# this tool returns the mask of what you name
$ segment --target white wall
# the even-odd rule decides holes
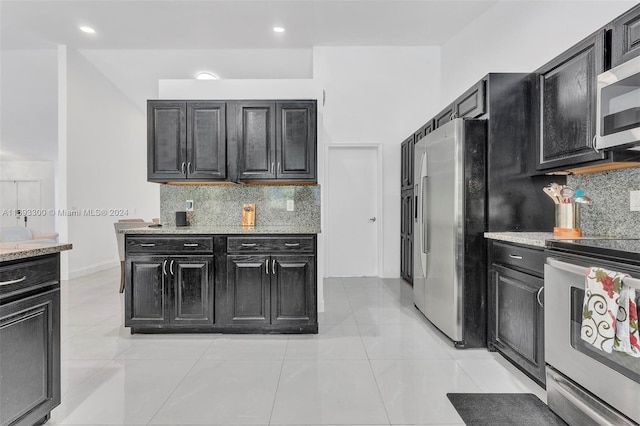
[[[142,110],[146,112],[146,100],[158,98],[158,81],[165,79],[193,79],[197,71],[207,70],[215,73],[222,79],[303,79],[312,77],[312,49],[217,49],[215,50],[82,50],[83,55],[99,69],[119,89]]]
[[[636,1],[500,1],[459,32],[442,47],[442,96],[439,107],[444,107],[489,72],[531,72],[541,66],[635,5]]]
[[[66,91],[67,208],[72,210],[93,209],[128,209],[128,217],[140,217],[148,220],[159,215],[159,186],[146,182],[146,113],[138,108],[125,96],[78,51],[68,48]],[[123,216],[101,216],[68,217],[68,238],[74,247],[69,256],[69,274],[71,278],[118,265],[118,258],[113,223]]]
[[[46,50],[0,50],[0,160],[55,161],[57,153],[57,54],[55,49]]]
[[[383,173],[383,255],[381,277],[399,277],[400,229],[400,143],[435,114],[440,97],[440,49],[436,47],[314,47],[314,78],[327,94],[324,109],[323,125],[319,130],[324,144],[359,143],[382,143]],[[330,235],[326,238],[340,238],[340,235]]]

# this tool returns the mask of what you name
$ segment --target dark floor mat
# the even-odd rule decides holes
[[[552,425],[565,426],[565,422],[548,408],[535,394],[505,393],[448,393],[447,396],[452,404],[467,426],[501,425],[544,426]]]

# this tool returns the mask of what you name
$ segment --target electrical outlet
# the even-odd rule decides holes
[[[634,191],[630,191],[630,211],[640,211],[640,190],[636,190]]]
[[[185,206],[185,210],[188,211],[194,211],[194,204],[193,200],[186,200]]]
[[[295,209],[294,204],[294,200],[287,200],[287,211],[294,211]]]

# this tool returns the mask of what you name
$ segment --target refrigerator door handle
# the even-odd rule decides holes
[[[429,235],[429,218],[427,213],[428,209],[427,197],[428,193],[427,184],[428,186],[428,176],[423,176],[422,181],[422,229],[423,233],[422,238],[422,250],[424,254],[428,254],[430,252]]]

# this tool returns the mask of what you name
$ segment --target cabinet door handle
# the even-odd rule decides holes
[[[286,241],[284,245],[287,247],[297,247],[301,245],[298,243],[286,243]]]
[[[26,280],[27,276],[26,275],[21,278],[13,280],[6,281],[0,282],[0,286],[14,284],[22,282]]]
[[[155,245],[155,243],[141,243],[140,246],[143,247],[154,247]]]
[[[183,246],[186,247],[197,247],[200,245],[197,243],[184,243]]]
[[[597,134],[593,136],[592,143],[592,149],[597,153],[601,152],[597,149],[596,145],[597,141]]]
[[[166,269],[166,265],[167,261],[166,258],[163,262],[162,267],[163,273],[166,277],[167,274]]]
[[[272,274],[275,275],[276,273],[276,268],[275,270],[276,265],[276,261],[274,260],[272,260]]]
[[[269,274],[269,259],[267,259],[265,265],[265,272],[268,276]]]
[[[277,173],[280,174],[281,172],[281,164],[282,163],[278,162],[278,168]]]
[[[540,298],[541,294],[544,290],[544,286],[538,290],[538,291],[536,296],[538,304],[541,306],[539,307],[544,307],[544,304],[542,303]]]
[[[509,254],[509,257],[513,259],[522,260],[523,258],[522,256],[511,254]]]
[[[191,174],[193,173],[192,167],[192,163],[190,162],[188,162],[187,165],[187,172]]]
[[[184,162],[182,162],[181,167],[181,173],[184,175],[186,175],[186,163]]]
[[[254,247],[258,244],[252,243],[241,243],[241,246],[244,247]]]
[[[174,261],[172,258],[170,265],[170,271],[171,275],[174,275],[173,267],[174,263]]]

